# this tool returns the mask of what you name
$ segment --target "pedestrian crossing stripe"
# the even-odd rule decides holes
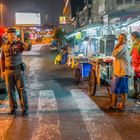
[[[42,110],[40,111],[53,110],[58,110],[57,106],[57,102],[55,97],[54,92],[53,90],[41,90],[39,93],[38,106],[37,113],[36,117],[37,121],[36,127],[34,128],[33,133],[31,140],[39,140],[43,138],[44,139],[49,140],[56,139],[54,136],[58,136],[57,137],[57,140],[61,140],[60,126],[59,117],[57,113],[55,116],[52,116],[55,118],[55,122],[52,123],[51,118],[51,116],[41,115],[39,111]],[[45,124],[44,122],[45,119]]]
[[[40,52],[33,51],[31,52],[23,52],[22,56],[23,55],[24,56],[28,55],[31,56],[29,55],[36,56],[36,55],[39,56],[40,54]]]
[[[13,116],[0,116],[0,139],[2,140],[6,140],[4,138],[7,132],[7,131],[12,123],[13,119]]]
[[[31,49],[31,51],[25,51],[21,54],[26,55],[40,55],[39,49],[40,51],[43,46],[42,44],[37,44],[39,45],[33,45]]]
[[[100,110],[100,109],[85,93],[78,89],[71,89],[70,92],[74,99],[76,103],[78,108],[81,110],[81,109],[85,110],[89,109],[89,111],[85,112],[82,111],[81,113],[83,120],[83,121],[85,125],[89,135],[90,135],[90,140],[102,139],[107,140],[111,139],[116,140],[122,140],[121,136],[119,134],[115,129],[113,125],[112,125],[108,116]],[[99,110],[96,112],[91,112],[90,110],[93,109],[93,108]],[[111,133],[108,132],[108,130],[111,130]],[[104,135],[104,139],[103,137]]]
[[[70,89],[69,92],[73,98],[73,99],[76,104],[75,108],[79,108],[78,109],[76,113],[78,117],[79,115],[83,118],[80,118],[85,127],[84,130],[86,130],[88,133],[91,140],[102,139],[102,136],[104,136],[104,139],[107,140],[111,139],[116,140],[122,140],[121,136],[120,136],[111,123],[111,122],[108,116],[100,110],[100,108],[82,91],[78,89]],[[50,140],[55,139],[60,140],[62,139],[61,132],[60,116],[63,116],[63,112],[61,112],[61,115],[58,108],[57,99],[53,90],[40,90],[38,98],[38,106],[36,116],[36,120],[34,126],[32,135],[31,140],[38,140],[43,138],[44,139]],[[6,116],[6,118],[2,120],[2,118],[0,118],[0,138],[2,138],[2,140],[4,140],[4,137],[12,122],[14,118],[10,116]],[[71,114],[67,114],[71,112],[68,111],[64,112],[66,116],[73,115],[73,111]],[[45,113],[47,111],[52,111],[56,112],[51,114]],[[97,110],[99,110],[97,112],[93,111],[91,111],[92,109]],[[33,117],[31,113],[29,117]],[[44,112],[43,115],[40,111]],[[29,100],[29,104],[31,105],[30,102]]]

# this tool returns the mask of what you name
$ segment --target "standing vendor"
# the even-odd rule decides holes
[[[131,35],[131,37],[133,44],[130,51],[130,55],[132,56],[132,65],[134,72],[134,87],[135,91],[134,93],[129,95],[129,97],[136,98],[137,98],[140,93],[140,85],[139,81],[140,77],[140,42],[139,38],[140,36],[139,32],[132,32]],[[138,85],[139,87],[139,92],[138,89]]]
[[[130,64],[129,55],[127,50],[126,41],[126,35],[124,34],[120,34],[118,37],[118,43],[115,47],[112,54],[114,58],[113,65],[114,70],[113,74],[114,74],[111,86],[112,98],[112,103],[110,107],[111,108],[123,108],[125,105],[126,95],[128,92],[128,77],[130,76],[131,70],[130,72],[131,68]],[[122,105],[117,104],[117,99],[118,95],[120,95],[122,100],[120,104]]]

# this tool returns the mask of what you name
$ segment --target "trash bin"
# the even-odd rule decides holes
[[[82,77],[85,78],[89,77],[89,74],[92,68],[92,65],[88,63],[83,63],[82,66]]]

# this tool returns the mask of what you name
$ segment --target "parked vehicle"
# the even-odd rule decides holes
[[[6,87],[5,82],[1,77],[1,70],[0,73],[0,94],[6,94],[7,92],[6,91]],[[1,60],[0,62],[0,69],[1,67]]]

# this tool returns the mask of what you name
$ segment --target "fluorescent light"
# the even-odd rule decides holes
[[[101,27],[90,27],[92,28],[88,28],[81,31],[86,31],[98,29]]]
[[[77,33],[74,33],[66,37],[67,39],[72,37],[78,34],[80,32],[75,32]]]

